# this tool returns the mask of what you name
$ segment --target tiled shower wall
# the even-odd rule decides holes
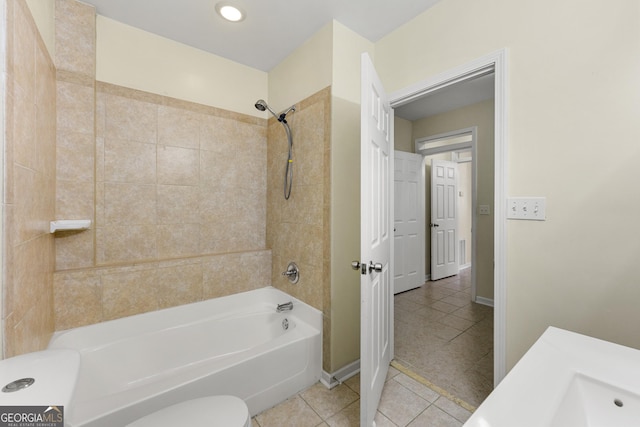
[[[328,87],[296,104],[296,112],[288,114],[287,120],[291,128],[293,140],[293,184],[289,200],[284,199],[283,183],[287,159],[288,143],[283,125],[272,118],[269,122],[267,157],[268,161],[267,187],[268,191],[267,224],[267,247],[271,248],[273,263],[271,282],[274,286],[322,311],[326,323],[331,318],[330,247],[330,170],[331,88]],[[282,274],[287,268],[288,262],[295,262],[300,269],[300,281],[292,285]],[[325,327],[323,331],[324,367],[329,364],[330,329]]]
[[[58,233],[56,237],[56,272],[54,276],[56,330],[64,329],[262,287],[270,284],[271,252],[266,249],[266,120],[94,81],[94,67],[85,58],[95,58],[95,12],[92,7],[70,0],[56,0],[57,46],[64,46],[66,68],[59,72],[58,105],[57,219],[92,219],[92,228],[86,231]]]
[[[0,51],[5,56],[0,64],[6,64],[2,69],[5,118],[3,139],[3,213],[2,236],[4,249],[2,267],[3,298],[4,358],[44,348],[54,330],[53,301],[54,240],[47,227],[55,209],[55,167],[56,73],[53,63],[36,27],[26,3],[21,0],[8,0],[0,4],[1,27],[7,38],[0,36],[0,41],[6,40]]]

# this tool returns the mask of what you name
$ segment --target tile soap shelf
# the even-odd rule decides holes
[[[74,231],[85,230],[89,228],[91,224],[91,220],[59,220],[55,221],[50,221],[50,233],[54,233],[58,231]]]

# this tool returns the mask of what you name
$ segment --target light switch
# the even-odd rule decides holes
[[[533,220],[542,221],[546,220],[546,197],[511,197],[507,199],[508,204],[507,209],[507,219]]]
[[[479,205],[479,214],[482,215],[490,215],[490,206],[488,205]]]

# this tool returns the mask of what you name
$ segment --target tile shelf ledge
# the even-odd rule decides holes
[[[76,231],[85,230],[89,228],[91,224],[91,220],[57,220],[50,222],[50,233],[54,233],[58,231]]]

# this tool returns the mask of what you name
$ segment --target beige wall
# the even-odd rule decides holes
[[[510,368],[550,324],[640,349],[640,337],[633,325],[640,323],[637,259],[640,228],[636,213],[640,208],[640,199],[635,186],[625,185],[639,181],[637,146],[640,135],[637,118],[640,114],[640,91],[630,89],[640,87],[640,4],[635,0],[604,2],[571,0],[563,1],[514,2],[509,0],[444,0],[376,44],[376,65],[388,90],[396,90],[502,48],[508,48],[508,90],[507,107],[508,129],[508,194],[515,196],[545,196],[547,200],[547,220],[543,222],[509,221],[507,225],[507,295],[506,340],[507,364]],[[600,226],[604,218],[616,227]]]
[[[331,85],[332,81],[332,41],[333,23],[329,23],[321,29],[268,73],[268,95],[266,99],[274,111],[279,112]]]
[[[3,181],[2,194],[3,219],[2,236],[3,358],[44,348],[54,330],[53,297],[54,243],[53,236],[48,233],[48,225],[55,212],[55,183],[56,73],[53,63],[25,1],[11,1],[0,4],[1,29],[2,51],[2,112],[7,115],[2,121],[6,128],[1,127]]]
[[[51,58],[55,58],[55,0],[26,0],[27,4],[41,36]]]
[[[267,73],[191,47],[175,42],[98,15],[97,20],[97,63],[96,80],[134,89],[255,116],[266,118],[266,114],[261,113],[254,108],[255,100],[262,98],[267,99]]]
[[[335,21],[334,24],[333,53],[334,51],[331,132],[331,264],[331,364],[326,370],[332,373],[360,359],[360,275],[350,268],[351,261],[360,259],[360,72],[361,53],[366,52],[373,56],[373,44],[364,38]]]
[[[476,295],[490,300],[494,299],[493,251],[494,215],[493,208],[494,200],[494,104],[493,99],[413,122],[413,139],[430,136],[476,126],[477,130],[477,205],[489,205],[491,209],[491,215],[477,215],[476,233],[477,243],[477,260],[474,260],[476,269]],[[430,266],[430,246],[429,233],[427,233],[427,266]],[[429,223],[430,211],[430,197],[428,194],[426,222]],[[470,234],[467,241],[467,248],[471,248]],[[469,191],[467,200],[471,204]],[[430,194],[429,184],[426,191]]]
[[[394,117],[394,146],[395,150],[413,153],[415,152],[415,145],[412,134],[413,130],[413,124],[411,121],[398,117]]]

